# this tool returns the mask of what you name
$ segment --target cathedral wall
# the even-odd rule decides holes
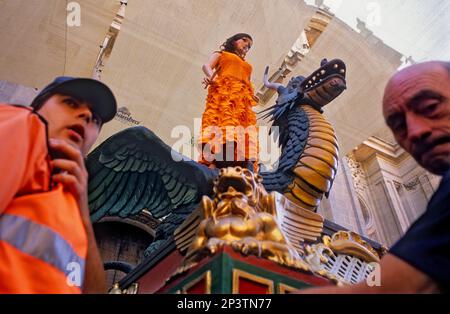
[[[346,213],[348,206],[342,209],[342,203],[352,204],[355,219],[359,219],[355,225],[348,227],[348,220],[344,226],[356,232],[362,228],[361,233],[374,240],[389,246],[393,245],[406,231],[411,224],[425,211],[427,203],[438,186],[440,178],[426,171],[417,164],[411,156],[400,149],[398,145],[385,142],[386,146],[375,148],[375,146],[360,145],[350,154],[340,161],[348,166],[347,171],[348,177],[351,182],[350,189],[341,184],[331,194],[335,193],[339,194],[341,199],[347,199],[340,204],[336,202],[329,202],[333,205],[328,210],[333,218],[342,216],[336,212]],[[357,202],[354,201],[356,193]]]
[[[333,185],[332,189],[328,197],[324,197],[317,211],[327,219],[330,220],[350,230],[352,230],[363,235],[366,235],[365,231],[361,226],[361,218],[358,212],[360,210],[357,201],[357,197],[354,190],[352,181],[346,162],[340,159],[337,173]]]
[[[2,8],[0,12],[0,43],[2,50],[0,57],[0,80],[4,80],[32,88],[42,88],[56,77],[61,75],[82,76],[90,77],[98,54],[99,48],[119,6],[119,1],[113,0],[76,0],[80,7],[81,26],[68,26],[66,22],[69,11],[67,11],[67,1],[63,0],[30,1],[26,0],[7,0],[2,2]]]
[[[307,69],[319,65],[322,58],[340,58],[346,63],[347,71],[347,90],[332,102],[324,108],[325,114],[335,129],[339,142],[340,152],[342,156],[348,153],[355,147],[368,138],[385,125],[382,115],[381,102],[386,82],[399,66],[401,55],[390,48],[391,53],[386,53],[386,46],[378,39],[373,36],[365,37],[335,17],[330,23],[295,71],[299,73],[308,73]]]

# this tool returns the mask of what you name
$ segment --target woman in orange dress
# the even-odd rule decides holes
[[[250,78],[253,67],[244,59],[253,42],[251,36],[242,32],[231,37],[221,46],[221,50],[213,53],[206,64],[202,68],[206,76],[203,81],[205,88],[209,86],[205,110],[202,117],[202,127],[200,141],[202,150],[200,162],[212,168],[215,167],[220,168],[232,166],[241,166],[257,172],[258,168],[257,160],[258,154],[258,133],[256,125],[256,115],[251,108],[257,104],[258,100],[254,93]]]

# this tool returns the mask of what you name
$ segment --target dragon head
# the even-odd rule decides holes
[[[322,108],[333,100],[343,92],[346,88],[346,68],[345,64],[342,60],[336,59],[329,61],[323,59],[320,67],[307,77],[300,76],[292,77],[284,90],[283,95],[279,95],[276,104],[258,113],[263,114],[262,119],[270,118],[277,126],[277,121],[299,104],[309,104],[315,109],[322,113]]]
[[[304,79],[300,85],[300,88],[304,95],[304,98],[320,108],[325,106],[341,94],[346,88],[346,65],[342,60],[338,59],[327,61],[327,59],[323,59],[321,63],[321,67]]]

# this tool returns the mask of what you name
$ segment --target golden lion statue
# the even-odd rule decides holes
[[[268,194],[261,183],[262,179],[260,176],[240,167],[221,168],[219,176],[214,183],[214,199],[204,196],[200,205],[203,212],[204,218],[198,228],[198,232],[187,253],[185,260],[185,264],[198,261],[206,255],[216,253],[223,245],[229,245],[235,250],[245,255],[254,255],[274,261],[281,264],[304,269],[308,268],[288,242],[282,233],[276,220],[274,193]]]

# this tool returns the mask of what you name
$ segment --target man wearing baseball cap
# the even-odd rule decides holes
[[[96,140],[103,124],[111,120],[116,115],[117,105],[114,95],[106,85],[96,80],[85,78],[58,77],[38,94],[29,107],[4,104],[0,105],[0,173],[2,177],[0,192],[0,279],[0,293],[80,293],[105,292],[105,275],[90,220],[87,196],[88,175],[84,163],[84,158]]]

